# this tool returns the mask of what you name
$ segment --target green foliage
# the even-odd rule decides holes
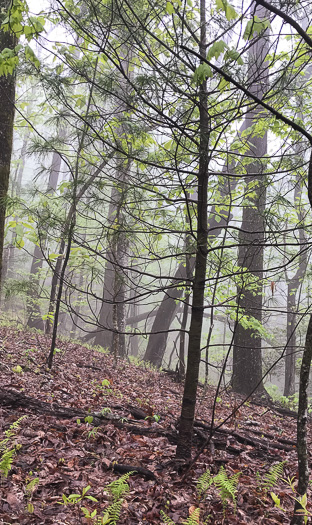
[[[234,509],[236,512],[236,495],[238,482],[239,480],[240,472],[235,473],[232,477],[228,477],[227,472],[222,465],[218,474],[214,477],[213,481],[220,494],[221,501],[225,512],[225,510],[229,501],[233,501]]]
[[[214,480],[214,478],[212,477],[209,469],[207,469],[199,478],[197,482],[196,487],[197,494],[199,499],[201,499],[204,494],[208,491],[209,487],[213,484]]]
[[[18,366],[12,368],[12,371],[15,373],[19,374],[23,374],[23,370],[21,366],[20,365],[16,365]]]
[[[212,477],[209,469],[203,474],[199,477],[197,484],[197,494],[200,500],[208,490],[211,485],[214,484],[218,491],[221,499],[224,510],[224,512],[229,501],[233,502],[234,508],[236,512],[236,495],[240,472],[238,472],[233,475],[229,477],[226,471],[222,465],[219,471],[216,476]]]
[[[200,85],[207,78],[213,77],[212,76],[212,72],[211,68],[208,64],[204,63],[198,66],[195,71],[193,78],[194,82],[196,85]]]
[[[207,59],[210,60],[213,58],[214,58],[218,59],[223,52],[228,48],[228,46],[223,40],[219,40],[219,41],[214,42],[212,46],[209,48],[207,56]]]
[[[11,425],[8,430],[5,431],[6,438],[0,442],[0,453],[2,453],[0,457],[0,472],[2,476],[7,477],[12,465],[16,452],[21,446],[15,442],[14,438],[20,426],[21,421],[28,416],[23,416],[13,423]]]
[[[17,39],[23,35],[28,42],[37,37],[44,30],[45,18],[42,16],[29,16],[29,10],[26,1],[22,0],[14,0],[11,4],[7,15],[2,21],[1,30],[7,32],[12,32]],[[33,50],[28,44],[19,44],[12,49],[4,48],[0,54],[0,76],[5,75],[6,76],[12,74],[19,63],[19,57],[22,52],[25,59],[33,64],[37,68],[39,68],[40,63]]]
[[[92,384],[94,387],[93,392],[93,396],[95,396],[100,393],[104,396],[111,394],[114,391],[109,387],[111,386],[109,380],[107,379],[105,379],[101,381],[94,380],[93,379]]]
[[[253,38],[255,34],[259,34],[264,31],[268,28],[270,27],[270,21],[267,19],[263,20],[259,19],[259,17],[255,15],[252,19],[252,20],[248,21],[243,37],[245,40],[249,40]]]
[[[263,479],[264,480],[260,482],[260,488],[266,492],[272,489],[282,477],[283,475],[284,467],[287,461],[283,461],[273,465],[265,475]]]
[[[130,472],[125,474],[118,479],[109,484],[106,488],[112,501],[112,502],[107,509],[105,509],[103,516],[97,516],[97,511],[90,512],[86,507],[81,507],[82,513],[83,511],[85,517],[93,520],[93,525],[116,525],[120,517],[122,506],[124,500],[123,496],[129,492],[129,486],[127,482],[128,478],[135,472]]]
[[[74,505],[81,502],[83,499],[87,499],[94,502],[97,502],[98,500],[92,496],[87,495],[87,493],[91,488],[90,484],[88,486],[82,489],[82,493],[81,494],[77,494],[75,493],[68,496],[67,497],[64,493],[62,496],[62,500],[64,501],[58,502],[58,503],[65,506],[70,505]]]
[[[26,494],[28,498],[31,498],[32,495],[34,491],[35,491],[39,484],[39,477],[36,477],[32,479],[29,477],[26,478],[27,483],[25,489]],[[30,471],[29,476],[32,476],[32,472],[31,473]]]
[[[281,394],[277,386],[272,384],[266,383],[266,389],[267,391],[274,401],[279,403],[288,409],[296,411],[298,406],[298,403],[299,399],[298,394],[296,394],[289,396],[285,396]],[[309,402],[311,402],[311,398],[309,398]]]
[[[218,10],[223,10],[228,21],[230,21],[237,18],[238,15],[237,14],[235,10],[227,1],[228,0],[216,0],[216,6]]]
[[[0,471],[2,476],[7,477],[9,472],[11,469],[15,454],[16,454],[16,450],[17,449],[14,448],[10,449],[6,449],[3,453],[0,459]]]
[[[196,489],[198,500],[201,500],[211,486],[214,485],[218,490],[223,507],[223,512],[225,513],[228,503],[229,502],[233,503],[235,513],[236,511],[236,495],[240,472],[238,472],[229,477],[223,466],[220,469],[216,476],[212,476],[210,470],[208,469],[200,476],[196,484]],[[182,522],[182,525],[198,525],[200,516],[200,508],[194,508],[186,521]],[[169,525],[175,525],[175,523],[164,511],[159,511],[164,522]]]
[[[130,472],[125,474],[116,480],[110,483],[106,488],[114,502],[118,501],[121,498],[128,492],[129,492],[129,486],[127,482],[131,475],[132,475],[136,472],[132,471]]]
[[[307,509],[308,501],[307,494],[297,497],[291,496],[293,500],[301,505],[301,509],[297,509],[295,513],[303,515],[304,524],[308,523],[308,518],[312,516],[312,513]],[[281,505],[280,499],[276,493],[272,492],[270,494],[275,505],[278,508],[284,512],[286,511]],[[294,495],[296,492],[294,484],[295,477],[291,478],[283,479],[283,481],[287,483],[293,491]]]
[[[14,279],[10,278],[5,280],[3,288],[4,290],[5,299],[9,299],[13,297],[20,296],[24,297],[28,295],[29,293],[29,279],[25,279],[21,278]]]

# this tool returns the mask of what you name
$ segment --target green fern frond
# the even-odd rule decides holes
[[[265,475],[262,482],[260,484],[260,488],[261,488],[266,491],[268,491],[272,489],[277,483],[279,479],[283,477],[284,470],[284,466],[286,463],[286,461],[282,461],[272,466],[269,470]]]
[[[11,469],[13,460],[16,452],[15,448],[11,448],[13,449],[6,450],[3,454],[0,461],[0,471],[2,475],[6,478],[8,474]]]
[[[15,436],[18,429],[22,420],[28,417],[28,416],[25,415],[21,417],[16,421],[11,424],[8,430],[5,431],[5,435],[6,435],[8,439],[10,439]]]
[[[213,483],[213,477],[212,477],[209,469],[207,469],[199,478],[196,484],[196,489],[197,495],[200,500],[204,493],[206,493],[208,489]]]
[[[228,478],[227,472],[222,465],[219,472],[213,479],[215,485],[219,492],[223,507],[224,511],[225,511],[228,501],[231,500],[234,506],[234,510],[236,513],[236,495],[238,482],[239,480],[240,472],[236,473],[232,476]]]
[[[191,514],[186,521],[183,522],[182,525],[197,525],[199,524],[200,510],[199,508],[196,508]]]
[[[34,492],[36,488],[39,484],[39,477],[37,477],[33,479],[28,483],[27,483],[25,488],[26,492],[26,493],[29,497]]]
[[[161,510],[160,513],[162,520],[166,525],[175,525],[175,522]]]
[[[0,473],[5,477],[7,477],[12,465],[13,460],[17,450],[21,445],[16,444],[13,439],[14,438],[22,420],[28,416],[23,416],[11,424],[8,430],[5,431],[6,438],[0,442],[0,452],[3,452],[0,458]]]
[[[129,492],[129,486],[127,482],[126,482],[129,478],[136,471],[132,471],[130,472],[125,474],[116,480],[110,483],[106,488],[111,496],[113,500],[113,502],[116,502],[121,498],[128,492]]]
[[[6,438],[0,442],[0,453],[3,449],[4,450],[8,448],[7,445],[9,444],[10,440],[9,438]]]
[[[110,505],[106,510],[106,512],[109,516],[109,521],[106,522],[110,524],[111,525],[117,525],[117,523],[120,517],[122,506],[124,499],[121,498]]]

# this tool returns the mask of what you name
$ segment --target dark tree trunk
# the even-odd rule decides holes
[[[113,336],[113,315],[114,293],[115,265],[113,244],[109,245],[106,254],[106,262],[103,283],[103,291],[98,323],[99,326],[96,332],[95,337],[94,344],[106,348],[111,351],[112,350]],[[108,226],[110,230],[114,224],[116,209],[118,205],[119,194],[113,187],[111,194],[111,199],[108,214]]]
[[[199,155],[197,215],[196,255],[194,276],[192,290],[192,304],[187,364],[183,397],[176,454],[177,459],[191,460],[193,428],[201,354],[201,338],[204,308],[204,297],[206,277],[206,271],[208,244],[208,225],[207,200],[209,153],[209,129],[210,125],[207,104],[207,81],[205,80],[201,83],[199,99],[199,135],[200,139],[199,150]],[[200,55],[205,58],[206,54],[206,7],[205,0],[201,0],[200,5],[201,30],[200,45]]]
[[[27,300],[27,311],[28,317],[27,326],[30,328],[35,328],[44,331],[44,322],[43,322],[38,302],[39,300],[39,291],[40,287],[39,272],[41,270],[43,263],[43,254],[41,249],[37,244],[35,247],[31,266],[29,284],[29,292]]]
[[[2,274],[2,260],[4,243],[5,227],[6,205],[6,200],[8,193],[11,161],[13,141],[14,110],[15,96],[15,74],[0,76],[0,277]],[[7,48],[12,50],[17,44],[17,40],[16,36],[8,31],[6,32],[0,30],[0,52]],[[0,25],[6,16],[7,9],[11,3],[7,0],[0,0]]]
[[[299,256],[299,261],[297,270],[292,278],[288,280],[287,287],[287,345],[285,357],[285,373],[284,396],[290,396],[295,394],[295,379],[296,349],[296,326],[297,320],[296,311],[298,307],[297,293],[306,272],[308,259],[307,252],[304,248],[306,241],[304,229],[305,221],[305,215],[302,206],[302,182],[299,178],[296,182],[294,193],[294,206],[296,210],[299,224],[299,239],[302,250]],[[296,144],[293,152],[303,161],[301,151],[303,145],[301,141]],[[300,99],[297,100],[298,106],[300,108]],[[309,78],[311,75],[311,68],[309,68]],[[305,26],[308,26],[307,21]]]
[[[238,322],[234,336],[233,355],[233,367],[232,386],[234,391],[247,396],[257,387],[260,392],[263,388],[262,374],[261,338],[254,327],[245,328],[239,320],[242,314],[261,323],[262,319],[263,244],[265,227],[264,216],[266,196],[266,185],[264,172],[265,166],[261,160],[267,153],[267,133],[263,137],[253,136],[252,130],[249,137],[247,137],[250,157],[256,159],[247,166],[247,173],[260,174],[255,176],[246,177],[246,196],[252,205],[246,204],[243,208],[243,213],[241,229],[239,236],[238,263],[242,272],[238,289]],[[269,48],[269,40],[267,31],[260,40],[259,38],[249,50],[249,76],[250,92],[262,98],[267,89],[267,78],[265,58]],[[265,118],[262,107],[257,106],[245,116],[247,128],[251,126],[260,118]],[[261,7],[255,8],[255,14],[261,19],[267,18],[266,11]],[[248,185],[251,181],[258,184],[252,188],[253,196],[248,196]]]
[[[126,222],[123,210],[128,188],[126,183],[131,165],[131,161],[124,156],[117,161],[116,173],[108,215],[108,220],[112,234],[110,241],[111,245],[108,250],[106,258],[106,265],[104,277],[102,302],[99,315],[99,327],[95,336],[95,344],[107,348],[116,355],[126,356],[126,349],[125,329],[126,325],[126,310],[125,303],[127,292],[126,288],[127,278],[125,268],[128,263],[128,241],[124,231]],[[122,151],[123,147],[119,143],[120,137],[128,135],[127,127],[123,124],[124,113],[130,109],[124,99],[124,95],[130,89],[124,77],[120,76],[119,84],[122,95],[119,101],[120,105],[115,108],[117,119],[120,115],[121,120],[119,129],[116,134],[118,147]],[[125,47],[123,51],[124,57],[120,59],[120,66],[128,79],[132,75],[130,66],[131,60],[131,49]]]
[[[58,287],[60,283],[60,277],[62,269],[62,260],[66,244],[64,237],[61,241],[59,249],[59,254],[53,272],[50,295],[48,314],[45,324],[45,334],[50,335],[53,323],[54,314],[56,297],[57,297]]]
[[[300,384],[297,428],[297,448],[298,460],[299,480],[297,490],[300,497],[304,496],[307,492],[309,481],[309,456],[307,446],[307,433],[308,411],[308,393],[309,375],[311,366],[312,354],[312,316],[311,314],[307,331],[305,346],[300,373]],[[296,511],[303,508],[297,500],[295,503],[295,511],[290,525],[302,525],[304,521],[302,514],[297,514]]]

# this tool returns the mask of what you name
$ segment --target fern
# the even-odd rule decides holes
[[[161,510],[160,513],[161,517],[163,521],[166,525],[175,525],[175,522]]]
[[[8,474],[11,469],[13,460],[16,453],[15,447],[11,449],[9,449],[5,450],[5,451],[1,457],[0,462],[0,471],[2,475],[6,478]]]
[[[200,510],[199,508],[195,508],[194,510],[188,518],[187,520],[182,523],[182,525],[197,525],[199,524]]]
[[[118,519],[119,521],[122,505],[124,501],[123,498],[121,498],[113,503],[105,510],[104,519],[102,518],[98,518],[97,520],[97,524],[95,525],[100,525],[104,524],[109,523],[109,525],[117,525]]]
[[[0,458],[0,471],[3,476],[7,477],[9,472],[11,469],[13,460],[17,450],[22,445],[18,445],[14,442],[14,438],[22,420],[28,416],[23,416],[11,424],[8,430],[5,431],[6,438],[0,442],[0,452],[3,452]]]
[[[21,421],[26,418],[29,417],[25,415],[19,418],[19,419],[11,424],[8,430],[5,431],[5,435],[7,436],[7,439],[10,439],[15,436],[20,426]],[[1,447],[1,443],[2,443],[1,441],[0,445]]]
[[[134,471],[125,474],[116,480],[110,483],[106,488],[111,496],[113,500],[113,502],[116,502],[121,498],[128,492],[129,492],[129,486],[127,482],[126,482],[133,473],[134,475]]]
[[[208,488],[213,484],[213,477],[212,477],[209,469],[207,469],[199,478],[196,485],[197,485],[196,489],[198,498],[201,499],[203,494],[207,492]]]
[[[103,516],[99,516],[93,520],[93,525],[116,525],[120,517],[122,506],[124,500],[123,496],[129,491],[129,486],[127,481],[134,471],[125,474],[118,479],[110,483],[106,488],[113,502],[109,506],[105,511]]]
[[[241,473],[239,472],[228,478],[227,472],[222,465],[219,472],[213,479],[214,484],[219,492],[223,507],[224,513],[227,506],[229,500],[232,500],[234,506],[234,510],[236,513],[236,496],[237,488],[239,477]]]
[[[285,466],[286,461],[282,461],[272,466],[269,470],[264,477],[262,482],[260,482],[260,488],[266,492],[272,489],[277,483],[280,478],[282,478],[284,469],[284,464]]]
[[[28,482],[25,488],[26,493],[29,498],[36,489],[39,484],[39,477],[36,477],[34,478]]]

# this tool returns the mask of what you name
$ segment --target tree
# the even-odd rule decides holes
[[[240,271],[238,290],[238,322],[235,330],[233,352],[233,369],[232,386],[234,391],[243,394],[248,395],[256,389],[263,390],[262,379],[261,336],[256,326],[261,326],[262,318],[262,292],[265,222],[264,216],[266,199],[265,167],[267,150],[267,134],[265,130],[265,122],[266,116],[260,106],[250,108],[245,118],[247,124],[246,141],[248,145],[247,155],[251,158],[247,161],[245,183],[246,191],[243,203],[243,211],[241,229],[239,235],[238,264]],[[266,59],[269,49],[269,34],[267,29],[249,49],[249,76],[246,83],[250,92],[256,94],[258,98],[263,98],[268,89],[268,76],[267,72],[268,64]],[[261,20],[268,20],[268,12],[262,7],[256,7],[253,16]],[[255,132],[255,126],[264,121],[263,128],[265,132]],[[255,321],[253,326],[251,320]]]
[[[204,297],[208,248],[208,217],[207,210],[208,204],[207,200],[208,194],[208,170],[210,157],[209,148],[210,124],[207,96],[207,81],[205,76],[200,86],[199,99],[199,162],[197,180],[197,222],[195,267],[192,288],[192,309],[189,333],[188,354],[184,389],[179,429],[179,434],[176,453],[176,457],[180,459],[189,459],[191,454],[192,435],[201,353],[201,338],[204,308]],[[201,29],[200,34],[199,51],[202,58],[206,57],[207,36],[206,31],[206,0],[200,0],[200,23]]]
[[[0,73],[0,142],[1,145],[0,150],[0,277],[2,270],[2,260],[4,243],[5,227],[6,206],[9,184],[10,169],[12,152],[13,132],[15,101],[15,71],[8,71],[2,66]],[[0,32],[0,53],[7,49],[13,51],[17,44],[17,36],[12,32],[1,27]],[[11,2],[7,0],[1,0],[0,5],[0,23],[2,24],[7,15],[7,12],[10,7]]]

